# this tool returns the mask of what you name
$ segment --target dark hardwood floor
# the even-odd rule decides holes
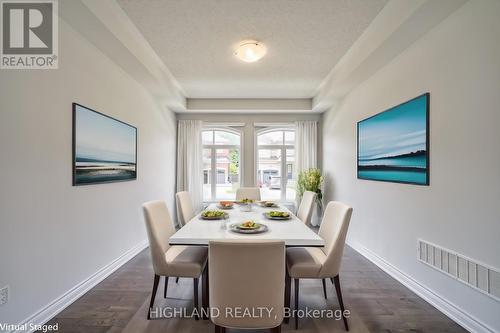
[[[213,332],[214,328],[210,321],[183,318],[146,320],[146,313],[153,280],[153,274],[149,251],[146,249],[51,320],[50,324],[59,323],[59,332],[81,332],[90,333],[107,332],[111,333],[120,332],[140,333],[145,332]],[[346,246],[340,277],[345,304],[352,314],[350,321],[351,332],[466,332],[465,330],[350,248]],[[320,309],[339,308],[333,285],[327,282],[328,301],[324,299],[321,280],[301,280],[300,291],[300,306]],[[192,308],[192,279],[181,279],[177,285],[174,278],[169,280],[168,299],[163,299],[163,280],[161,280],[155,304],[159,306],[182,307]],[[301,319],[298,332],[344,332],[342,321],[331,319]],[[289,324],[282,325],[282,331],[295,332],[292,319]]]

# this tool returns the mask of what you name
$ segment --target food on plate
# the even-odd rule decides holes
[[[206,210],[201,213],[201,216],[207,218],[216,218],[223,217],[226,213],[222,211],[218,210]]]
[[[220,206],[225,208],[229,208],[233,206],[233,202],[231,201],[220,201],[219,204]]]
[[[259,227],[259,224],[251,220],[249,220],[244,222],[239,225],[239,228],[244,229],[255,229]]]
[[[250,204],[254,202],[254,200],[246,198],[245,198],[241,200],[236,203],[243,204]]]
[[[271,211],[267,214],[271,217],[287,218],[291,215],[287,212],[281,211]]]

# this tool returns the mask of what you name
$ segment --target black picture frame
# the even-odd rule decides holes
[[[137,163],[138,151],[138,131],[137,127],[115,118],[78,103],[74,102],[72,104],[72,186],[81,186],[103,184],[107,183],[124,182],[137,180],[138,167]],[[77,128],[76,117],[77,107],[80,107],[94,113],[98,115],[112,120],[129,127],[135,131],[134,168],[134,176],[126,179],[119,179],[101,180],[89,182],[78,182],[77,175],[76,156],[77,150],[76,146],[77,134]]]
[[[380,182],[384,182],[415,185],[426,186],[430,186],[430,92],[425,93],[420,95],[397,105],[387,109],[374,115],[364,119],[357,122],[357,144],[356,148],[357,152],[356,164],[357,172],[357,178],[362,180],[366,180]],[[425,182],[400,181],[396,180],[385,180],[369,178],[364,177],[360,176],[359,163],[360,158],[359,143],[359,136],[360,132],[359,127],[362,122],[369,120],[382,114],[387,112],[411,102],[425,96],[426,100],[426,108],[425,112],[426,120],[426,165],[425,170],[426,174],[426,178]]]

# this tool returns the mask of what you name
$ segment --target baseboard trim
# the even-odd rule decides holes
[[[357,242],[348,241],[347,244],[357,252],[369,260],[388,274],[394,278],[406,287],[425,300],[444,314],[470,332],[479,333],[494,333],[495,331],[457,306],[451,303],[441,296],[437,294],[408,275],[372,251]]]
[[[144,240],[123,254],[119,257],[100,269],[95,273],[85,280],[81,282],[71,289],[56,299],[22,322],[18,325],[27,325],[24,327],[30,327],[30,324],[43,325],[95,286],[143,250],[148,246],[148,241]],[[26,333],[27,331],[23,330],[21,331],[14,331],[12,332]]]

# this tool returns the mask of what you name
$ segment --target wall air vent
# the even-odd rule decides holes
[[[423,263],[450,276],[455,279],[487,295],[500,302],[500,270],[469,258],[456,252],[447,249],[420,239],[418,241],[418,260]]]

